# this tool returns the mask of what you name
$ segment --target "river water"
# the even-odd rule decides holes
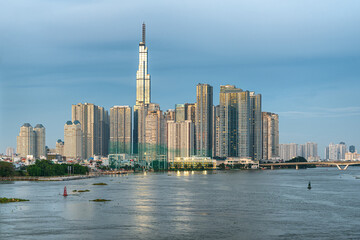
[[[350,167],[345,171],[340,171],[335,168],[321,168],[302,170],[235,171],[163,173],[136,174],[116,177],[101,177],[89,179],[60,182],[16,182],[0,184],[0,197],[12,197],[29,199],[29,202],[0,204],[0,239],[170,239],[351,239],[360,239],[360,178],[360,167]],[[113,200],[105,203],[88,201],[97,198]],[[65,198],[61,195],[65,184],[70,195]],[[91,192],[73,194],[72,190],[87,189]],[[91,185],[97,182],[105,182],[106,186]],[[308,191],[307,186],[310,180],[313,188]]]

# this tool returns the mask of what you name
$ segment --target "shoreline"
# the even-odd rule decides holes
[[[0,177],[0,181],[64,181],[75,180],[91,178],[98,177],[95,175],[75,175],[73,176],[30,176],[22,176],[4,177]]]

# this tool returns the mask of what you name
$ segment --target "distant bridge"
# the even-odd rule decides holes
[[[329,166],[335,166],[340,170],[345,170],[351,165],[360,165],[360,161],[350,161],[352,162],[344,161],[331,161],[327,162],[295,162],[275,163],[271,163],[259,164],[259,167],[270,167],[273,171],[275,167],[290,166],[296,166],[296,170],[298,170],[300,165],[304,165]]]

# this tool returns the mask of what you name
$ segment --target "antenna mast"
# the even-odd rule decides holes
[[[146,30],[146,26],[144,22],[142,25],[142,41],[145,45],[145,38]]]

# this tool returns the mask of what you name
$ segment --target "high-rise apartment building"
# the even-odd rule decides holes
[[[177,157],[189,157],[194,155],[194,123],[189,120],[180,122],[170,121],[167,122],[167,156],[169,161],[173,160]]]
[[[216,105],[218,106],[213,106],[213,118],[212,116],[213,123],[212,125],[213,129],[213,134],[212,132],[213,139],[212,144],[212,148],[213,154],[212,152],[213,157],[219,157],[220,155],[220,105]]]
[[[55,153],[60,155],[63,156],[64,156],[64,142],[60,139],[58,139],[56,143]]]
[[[109,154],[120,154],[124,153],[128,154],[132,154],[132,112],[131,107],[127,106],[115,106],[110,109],[110,141]]]
[[[298,144],[292,143],[288,144],[280,144],[279,147],[279,151],[280,159],[287,161],[292,159],[298,156]]]
[[[93,104],[87,103],[84,104],[80,103],[72,106],[72,122],[79,121],[81,125],[83,137],[83,157],[88,158],[97,155],[105,156],[108,154],[109,138],[109,116],[107,111],[102,107],[97,106]]]
[[[262,105],[262,99],[261,94],[255,94],[255,92],[250,92],[249,97],[250,95],[250,112],[251,118],[250,139],[250,156],[253,160],[257,160],[258,161],[262,159]]]
[[[26,157],[27,155],[31,155],[35,157],[36,157],[36,136],[32,126],[28,123],[25,123],[21,126],[19,136],[17,136],[17,153],[22,157]]]
[[[339,142],[341,143],[337,144],[330,143],[328,147],[326,147],[325,152],[325,156],[327,160],[345,160],[345,153],[347,152],[347,148],[344,142]]]
[[[36,141],[35,146],[36,144],[36,155],[37,157],[46,156],[46,151],[45,146],[46,148],[45,137],[45,129],[43,125],[41,124],[37,124],[34,128],[35,133],[36,137],[35,139]]]
[[[249,157],[255,160],[260,160],[262,157],[262,127],[261,104],[261,95],[253,92],[245,91],[232,85],[220,86],[220,105],[219,109],[220,115],[220,138],[219,149],[220,157]]]
[[[45,142],[45,129],[43,125],[38,123],[34,129],[29,123],[25,123],[20,129],[20,132],[18,137],[17,138],[17,152],[21,157],[25,157],[29,155],[31,155],[36,158],[45,157],[46,157]]]
[[[148,108],[148,112],[145,119],[145,148],[143,152],[139,154],[139,160],[145,160],[149,162],[159,159],[160,156],[166,156],[166,125],[165,118],[158,104],[151,103]]]
[[[212,157],[212,133],[213,131],[212,126],[213,120],[212,122],[213,91],[213,87],[208,84],[198,84],[196,89],[197,95],[196,109],[195,120],[195,127],[196,131],[195,135],[196,139],[196,155],[204,157]]]
[[[15,153],[15,151],[13,147],[7,147],[6,150],[6,156],[13,156]]]
[[[267,160],[270,159],[274,158],[279,157],[279,119],[278,114],[267,112],[263,112],[262,115],[262,120],[263,128],[262,126],[263,136],[263,159]]]
[[[84,138],[83,136],[82,127],[80,121],[76,120],[73,122],[68,120],[64,126],[64,147],[63,156],[65,156],[67,160],[73,159],[74,160],[80,160],[84,158],[83,149],[84,151],[83,142]]]

